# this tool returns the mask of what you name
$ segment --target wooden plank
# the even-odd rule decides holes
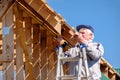
[[[16,43],[16,80],[24,80],[24,68],[23,55],[23,50],[22,50],[19,38],[17,38]],[[17,36],[19,36],[18,33]]]
[[[48,72],[47,65],[48,65],[47,58],[47,53],[46,52],[48,48],[47,47],[47,42],[46,44],[47,40],[47,31],[43,29],[43,31],[41,28],[40,33],[40,53],[41,51],[40,56],[40,60],[41,58],[40,63],[41,67],[40,68],[41,74],[40,78],[41,76],[41,80],[45,80],[47,77],[47,70]]]
[[[23,56],[24,58],[23,53],[24,55],[23,51],[20,41],[20,37],[19,32],[17,28],[15,28],[16,40],[16,47],[15,45],[16,51],[16,80],[24,80],[24,65]],[[23,11],[21,10],[19,14],[22,15]]]
[[[25,38],[26,43],[25,41],[27,48],[29,54],[30,62],[32,62],[31,57],[32,59],[32,38],[31,33],[32,35],[31,26],[32,26],[31,21],[31,17],[23,17],[23,26]],[[28,75],[29,73],[26,61],[25,64],[25,72],[26,80],[30,80],[30,75]]]
[[[14,47],[13,39],[14,41],[13,36],[13,10],[12,9],[10,10],[9,11],[6,15],[5,14],[2,20],[2,22],[3,28],[7,29],[7,32],[3,32],[3,38],[2,36],[3,44],[3,49],[2,53],[5,54],[11,54],[11,56],[12,54],[11,59],[13,59]],[[14,61],[13,60],[11,61],[13,62],[3,63],[3,80],[13,80],[14,76]]]
[[[23,25],[25,37],[26,44],[27,46],[30,59],[31,61],[32,55],[32,21],[31,17],[24,17],[23,20]]]
[[[34,72],[36,74],[34,74],[35,76],[35,80],[40,80],[40,53],[39,55],[40,49],[40,36],[39,32],[40,34],[40,29],[39,24],[33,24],[33,52],[32,59]]]
[[[30,60],[30,62],[32,62],[31,57],[32,59],[32,42],[31,29],[32,24],[31,23],[31,17],[23,17],[23,26],[25,39],[26,43],[25,41],[26,45],[27,48],[28,52],[28,53]],[[29,73],[26,61],[25,64],[25,75],[26,77],[27,75],[26,80],[30,80],[30,75],[28,75]]]

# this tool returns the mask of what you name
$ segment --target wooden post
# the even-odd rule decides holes
[[[33,52],[32,59],[34,72],[35,73],[34,76],[35,74],[35,79],[38,80],[40,80],[40,53],[39,55],[40,51],[40,37],[39,32],[40,34],[40,29],[39,24],[33,24]]]
[[[57,54],[55,52],[54,39],[53,35],[49,33],[47,33],[47,47],[48,47],[47,51],[47,55],[48,69],[48,74],[47,72],[48,76],[48,80],[55,80],[56,72],[56,64],[55,63],[57,58]]]
[[[19,34],[17,30],[16,33],[17,31],[16,35],[16,39],[17,37],[16,42],[16,80],[24,80],[24,67],[23,56],[23,52],[20,42],[19,38]]]
[[[47,70],[48,72],[47,67],[48,63],[47,62],[47,52],[46,54],[47,49],[46,45],[48,44],[46,44],[47,38],[47,31],[43,29],[43,31],[41,28],[40,33],[40,41],[41,39],[40,44],[40,49],[41,49],[40,53],[41,51],[40,56],[41,60],[40,61],[41,67],[40,68],[41,74],[40,78],[41,76],[41,80],[46,80],[47,76]]]
[[[15,32],[16,30],[15,34],[16,32],[16,80],[24,80],[24,62],[23,59],[24,61],[23,53],[24,55],[22,47],[20,43],[20,37],[18,29],[15,27]],[[22,9],[20,12],[20,13],[22,16],[21,12],[22,14]]]
[[[25,39],[26,46],[28,51],[28,55],[30,59],[30,62],[32,62],[31,57],[32,59],[32,36],[31,32],[32,34],[31,30],[32,24],[31,17],[24,17],[23,20],[23,27]],[[25,72],[26,80],[30,80],[30,76],[28,71],[27,62],[25,62]]]

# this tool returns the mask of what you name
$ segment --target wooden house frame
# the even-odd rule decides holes
[[[3,75],[3,80],[55,80],[56,73],[56,69],[57,57],[55,49],[57,45],[56,42],[56,37],[61,36],[69,43],[67,47],[65,49],[69,48],[76,43],[73,38],[74,31],[72,29],[65,21],[65,20],[50,7],[45,0],[0,0],[0,64],[0,70],[2,71]],[[101,61],[101,71],[108,77],[112,80],[120,80],[120,76],[104,58],[102,58]],[[67,65],[65,65],[65,71],[67,74]],[[17,74],[15,76],[14,72],[15,73]]]

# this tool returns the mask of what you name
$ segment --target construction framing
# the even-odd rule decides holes
[[[63,18],[58,14],[48,5],[46,1],[42,0],[1,0],[0,3],[0,53],[0,70],[2,71],[3,75],[3,80],[55,80],[56,72],[56,67],[57,57],[55,49],[57,45],[56,41],[56,37],[61,36],[69,43],[67,47],[64,50],[68,49],[76,43],[74,40],[73,36],[74,32],[70,26],[65,22],[64,18]],[[101,61],[101,70],[106,76],[112,80],[120,80],[120,76],[104,58],[102,58]],[[67,65],[65,65],[65,71],[67,74]]]

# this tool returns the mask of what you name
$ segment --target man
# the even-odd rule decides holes
[[[89,71],[90,76],[88,80],[100,80],[101,76],[100,65],[100,59],[103,55],[104,51],[102,44],[98,42],[93,42],[94,36],[94,31],[92,27],[88,25],[79,25],[76,27],[76,31],[77,31],[74,35],[75,40],[78,42],[78,43],[79,44],[74,47],[71,48],[67,51],[64,53],[72,57],[78,57],[78,53],[76,52],[78,52],[78,48],[77,46],[79,45],[83,45],[85,46],[87,59]],[[78,62],[70,62],[69,65],[70,70],[70,74],[75,74],[75,76],[78,72],[77,73],[78,69]],[[84,74],[84,67],[82,70],[82,74],[84,77],[85,72]],[[61,44],[61,42],[62,40],[57,41]],[[71,52],[72,50],[72,54]]]

